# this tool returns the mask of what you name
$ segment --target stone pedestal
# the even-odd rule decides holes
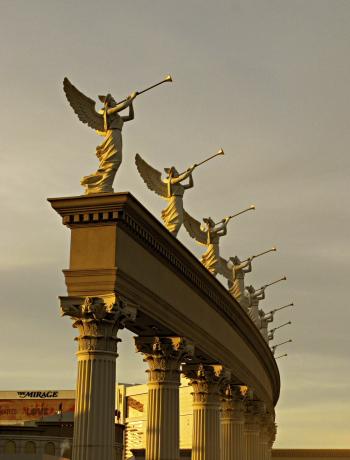
[[[145,355],[145,360],[149,366],[148,374],[149,378],[148,385],[148,414],[146,436],[146,460],[179,460],[180,456],[179,447],[179,402],[180,366],[182,359],[193,353],[193,347],[189,342],[182,338],[176,337],[136,337],[135,340],[137,350]]]
[[[220,458],[220,396],[219,387],[222,381],[229,378],[229,373],[220,365],[186,365],[182,367],[184,375],[189,378],[193,389],[193,424],[192,447],[192,460],[215,460]]]
[[[221,418],[221,460],[245,460],[244,427],[244,404],[240,386],[227,385],[222,403]]]
[[[117,337],[118,330],[123,327],[123,321],[135,315],[135,310],[116,300],[115,295],[95,297],[61,297],[61,304],[62,314],[70,316],[73,321],[73,326],[79,330],[78,343],[78,368],[72,454],[72,460],[115,460],[115,395],[117,344],[119,339]]]

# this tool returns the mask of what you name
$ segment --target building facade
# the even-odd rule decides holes
[[[20,391],[0,391],[0,458],[18,460],[25,460],[27,457],[32,460],[71,459],[74,422],[75,390],[22,390]],[[124,426],[119,423],[121,417],[116,417],[115,430],[115,460],[122,460],[123,456],[124,433]],[[118,394],[124,391],[124,384],[120,390]]]
[[[25,391],[0,391],[0,458],[18,460],[23,460],[27,458],[33,460],[52,459],[70,459],[73,433],[73,420],[75,400],[75,390],[27,390]],[[115,448],[115,460],[145,460],[147,417],[148,419],[148,388],[146,384],[140,385],[119,384],[116,389],[115,434],[116,443]],[[183,378],[179,389],[180,399],[180,438],[181,460],[191,460],[193,419],[192,389],[187,379]],[[273,449],[272,458],[276,460],[283,460],[289,458],[296,460],[331,460],[335,459],[350,460],[350,449]]]

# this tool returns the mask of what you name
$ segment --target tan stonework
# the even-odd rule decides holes
[[[271,421],[268,426],[268,452],[271,457],[272,453],[272,448],[274,443],[276,439],[277,431],[277,425],[273,422],[275,421]]]
[[[136,350],[145,355],[145,361],[149,366],[148,374],[149,378],[148,387],[148,412],[146,436],[146,460],[178,460],[180,456],[179,447],[179,421],[180,417],[179,410],[180,365],[183,359],[193,354],[194,349],[193,345],[183,338],[177,337],[135,337]]]
[[[261,460],[271,460],[271,450],[272,446],[270,440],[271,442],[271,436],[272,426],[275,430],[274,418],[273,414],[267,412],[265,405],[261,404],[260,409],[258,412],[258,418],[260,430],[259,431],[259,442],[260,456]]]
[[[202,361],[219,363],[232,370],[237,380],[255,389],[257,397],[273,408],[278,399],[280,386],[278,368],[269,348],[259,332],[239,305],[184,246],[176,239],[129,193],[115,193],[50,199],[53,208],[62,216],[64,223],[71,231],[71,246],[69,267],[64,272],[69,296],[96,296],[113,292],[138,304],[138,316],[135,322],[125,325],[137,335],[148,336],[155,334],[162,336],[183,334],[191,339],[202,353],[196,362]]]
[[[115,397],[117,347],[118,340],[117,335],[125,320],[130,320],[136,316],[136,310],[120,301],[113,295],[107,295],[96,297],[61,297],[61,305],[62,315],[69,315],[73,321],[73,327],[79,329],[78,344],[78,369],[72,453],[72,460],[95,460],[99,458],[106,460],[113,460],[115,455],[114,451]]]
[[[245,421],[244,432],[245,438],[246,460],[261,460],[260,437],[260,429],[259,418],[261,407],[261,403],[257,401],[253,401],[247,400],[245,407]]]
[[[229,379],[230,374],[222,365],[197,365],[185,364],[182,369],[185,376],[190,379],[193,390],[193,424],[192,447],[192,460],[210,460],[217,459],[220,451],[220,386],[224,381]]]
[[[229,384],[225,389],[224,395],[222,403],[221,416],[221,460],[245,460],[244,431],[244,408],[243,395],[240,386]]]

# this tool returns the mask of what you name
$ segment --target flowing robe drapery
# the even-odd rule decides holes
[[[171,185],[171,195],[167,198],[168,206],[162,211],[161,216],[166,227],[174,236],[176,236],[182,224],[183,220],[183,197],[185,189],[181,184],[177,184],[175,185]]]
[[[122,162],[122,134],[121,132],[123,124],[122,118],[117,113],[109,117],[108,122],[109,129],[105,131],[96,131],[105,138],[100,145],[96,147],[96,155],[99,160],[99,167],[96,172],[84,177],[81,181],[81,185],[85,186],[85,194],[98,193],[104,193],[113,192],[113,184],[115,176]]]
[[[183,222],[183,196],[185,191],[185,187],[179,183],[188,178],[191,172],[185,172],[185,173],[173,178],[169,179],[170,178],[163,180],[167,186],[168,190],[168,197],[166,198],[168,202],[168,206],[162,211],[161,216],[164,223],[167,229],[175,236],[176,236]]]
[[[249,294],[249,302],[248,313],[250,317],[257,327],[259,327],[260,323],[260,318],[258,306],[259,304],[259,299],[258,299],[256,294]]]
[[[202,263],[215,277],[218,271],[218,267],[221,262],[220,260],[219,245],[219,240],[220,236],[218,235],[216,231],[212,232],[211,233],[209,229],[207,239],[208,237],[207,251],[202,255],[201,260]]]
[[[245,311],[248,312],[249,300],[244,291],[244,274],[242,270],[235,270],[234,268],[232,269],[233,273],[234,279],[229,288],[230,293],[238,302]]]

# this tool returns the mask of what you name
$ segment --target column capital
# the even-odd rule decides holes
[[[223,366],[218,364],[185,364],[182,368],[182,373],[189,379],[194,391],[193,395],[194,399],[194,403],[204,403],[218,401],[220,386],[229,380],[231,375],[229,370]]]
[[[60,297],[60,301],[62,316],[69,316],[73,321],[73,327],[79,329],[78,344],[78,352],[109,352],[116,355],[118,339],[117,336],[118,330],[124,328],[125,321],[133,321],[136,317],[137,311],[135,305],[129,305],[128,302],[117,298],[115,294],[107,294],[93,297],[85,296],[70,296]]]
[[[136,349],[139,352],[145,355],[144,361],[148,363],[149,367],[148,373],[149,375],[149,382],[164,382],[168,380],[179,381],[180,370],[179,370],[181,362],[185,358],[193,355],[194,351],[194,346],[188,339],[181,337],[147,337],[137,336],[139,337],[134,337]]]
[[[236,422],[244,422],[244,391],[242,386],[230,383],[223,387],[222,392],[222,419],[231,419]]]
[[[193,426],[192,449],[192,460],[211,460],[218,457],[220,450],[220,393],[219,388],[222,383],[230,378],[230,372],[221,365],[215,364],[185,364],[182,368],[183,374],[189,379],[193,389]]]

